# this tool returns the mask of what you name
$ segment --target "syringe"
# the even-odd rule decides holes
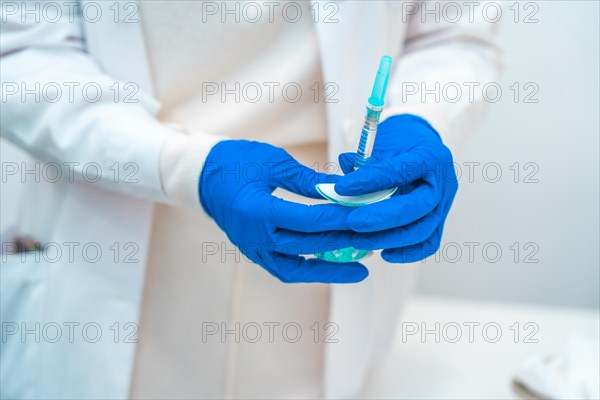
[[[368,100],[366,115],[355,159],[354,169],[356,170],[366,165],[370,158],[372,153],[380,117],[384,104],[384,98],[391,69],[392,59],[388,56],[382,56],[370,98]],[[390,197],[396,192],[397,188],[392,188],[356,196],[341,196],[335,190],[335,184],[323,183],[315,185],[316,190],[325,198],[335,203],[346,206],[357,207],[363,206],[381,201]],[[348,262],[360,260],[370,252],[349,247],[345,248],[316,254],[315,257],[331,262]]]
[[[381,113],[383,109],[385,95],[392,64],[392,58],[384,55],[381,59],[370,97],[369,96],[365,119],[355,159],[354,170],[358,169],[366,165],[370,158],[372,153]],[[397,188],[393,188],[357,196],[342,196],[336,193],[334,184],[321,183],[316,185],[317,191],[324,197],[329,200],[338,204],[357,207],[387,199],[394,194]]]
[[[392,58],[384,55],[381,59],[372,91],[371,95],[368,102],[365,119],[357,151],[354,168],[357,169],[367,164],[368,160],[371,156],[374,144],[380,117],[384,104],[384,99],[392,64]]]

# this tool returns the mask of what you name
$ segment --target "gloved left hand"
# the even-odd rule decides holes
[[[340,165],[346,175],[338,180],[335,186],[336,192],[341,195],[352,196],[398,187],[398,191],[389,199],[355,209],[348,218],[349,228],[355,231],[367,233],[357,237],[352,246],[358,249],[373,250],[383,247],[382,258],[387,261],[397,263],[415,262],[434,254],[439,248],[444,224],[458,187],[451,152],[443,143],[439,135],[428,122],[417,116],[405,114],[388,118],[379,125],[372,156],[366,166],[354,171],[355,153],[344,153],[339,156]]]

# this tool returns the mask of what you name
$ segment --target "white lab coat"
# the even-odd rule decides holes
[[[134,263],[113,262],[111,257],[103,257],[100,263],[88,262],[80,258],[23,262],[13,256],[2,260],[2,323],[26,322],[28,330],[40,321],[42,336],[37,344],[33,333],[25,336],[25,341],[3,340],[0,362],[2,398],[127,398],[136,345],[124,342],[124,324],[138,321],[154,201],[166,201],[160,185],[158,165],[160,147],[165,136],[173,133],[152,117],[160,105],[152,97],[152,87],[140,24],[114,20],[110,2],[99,3],[108,17],[96,21],[39,23],[23,26],[3,8],[2,53],[2,82],[98,82],[106,91],[115,79],[137,83],[142,90],[136,97],[141,101],[135,105],[103,100],[96,103],[2,101],[1,134],[43,161],[97,162],[105,174],[99,182],[36,184],[26,186],[19,231],[44,242],[98,243],[103,250],[114,244],[134,243],[137,249]],[[336,23],[316,23],[320,46],[324,82],[337,82],[343,102],[327,103],[329,152],[333,161],[340,152],[353,150],[372,76],[381,55],[390,54],[397,60],[387,97],[387,114],[410,112],[425,116],[442,134],[451,148],[458,144],[463,127],[472,120],[474,103],[465,99],[455,103],[423,103],[417,98],[401,101],[402,82],[492,82],[498,70],[497,52],[491,41],[494,25],[484,22],[438,23],[408,16],[402,2],[339,2]],[[332,397],[350,396],[359,390],[366,371],[383,353],[391,337],[408,277],[403,276],[403,266],[386,264],[374,258],[370,262],[371,277],[359,285],[333,287],[330,316],[340,327],[337,346],[327,346],[325,374],[326,395]],[[111,165],[137,164],[136,182],[114,182]],[[101,327],[103,336],[93,344],[96,326],[89,327],[84,341],[78,329],[88,322]],[[53,324],[63,325],[63,338],[52,344],[48,337]],[[67,322],[79,322],[72,344],[67,338]],[[115,329],[121,332],[116,344],[114,339]]]

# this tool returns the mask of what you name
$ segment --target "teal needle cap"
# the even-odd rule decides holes
[[[386,55],[381,58],[375,81],[373,87],[371,95],[368,101],[370,105],[377,107],[382,107],[384,104],[384,99],[391,70],[392,62],[392,58]]]

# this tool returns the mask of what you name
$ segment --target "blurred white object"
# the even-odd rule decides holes
[[[566,346],[561,352],[545,356],[534,356],[528,359],[525,364],[515,377],[515,381],[533,394],[539,397],[553,399],[600,399],[600,346],[598,342],[580,335],[573,335],[568,341]]]
[[[489,302],[441,297],[413,296],[402,316],[402,321],[397,332],[393,349],[372,373],[360,398],[367,399],[424,399],[521,400],[534,397],[512,385],[517,371],[528,355],[553,353],[564,347],[574,331],[600,343],[600,315],[596,309],[537,306],[529,304]],[[483,327],[487,324],[501,328],[502,333],[498,341],[486,339]],[[443,331],[449,327],[456,323],[463,330],[457,342],[449,337],[451,330]],[[473,334],[469,334],[466,324],[475,324]],[[594,349],[587,344],[582,346],[589,353],[594,354]],[[592,377],[594,373],[589,367],[589,372]],[[588,367],[581,365],[582,370]]]

